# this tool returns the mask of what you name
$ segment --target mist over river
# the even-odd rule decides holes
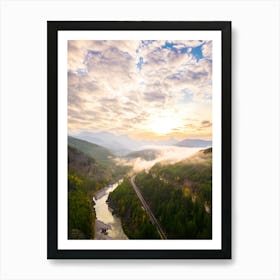
[[[168,164],[173,164],[186,159],[196,153],[203,148],[199,147],[179,147],[175,146],[157,145],[147,145],[139,147],[136,151],[147,150],[154,150],[158,152],[154,159],[150,160],[146,160],[140,157],[138,157],[131,159],[118,158],[116,161],[120,164],[126,165],[128,166],[132,166],[134,172],[139,172],[143,170],[148,170],[157,163]]]

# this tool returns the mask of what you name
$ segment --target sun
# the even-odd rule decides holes
[[[150,121],[149,126],[149,130],[150,130],[156,134],[161,135],[165,135],[171,133],[175,127],[176,128],[178,125],[178,120],[174,118],[166,117],[158,117],[151,120]]]

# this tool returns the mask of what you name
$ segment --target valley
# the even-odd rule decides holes
[[[187,146],[189,142],[192,147],[184,147],[180,145],[174,145],[175,139],[170,139],[171,145],[166,145],[168,141],[164,143],[137,143],[127,137],[122,137],[129,145],[122,143],[117,151],[116,139],[110,139],[114,144],[110,150],[108,137],[106,147],[84,140],[69,136],[68,143],[68,239],[212,239],[212,148],[204,147],[205,143],[199,139],[194,141],[184,141]],[[197,148],[195,143],[204,146]]]

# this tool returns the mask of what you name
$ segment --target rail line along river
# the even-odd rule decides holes
[[[128,239],[123,230],[120,218],[113,215],[106,201],[108,199],[109,193],[115,190],[123,180],[119,180],[119,181],[102,189],[92,198],[95,203],[94,207],[96,212],[95,233],[95,239],[101,240],[108,239],[112,239],[121,240]]]

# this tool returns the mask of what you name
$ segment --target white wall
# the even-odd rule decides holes
[[[280,5],[279,1],[150,1],[135,2],[53,1],[4,1],[0,2],[1,14],[1,83],[1,149],[0,238],[0,279],[7,279],[179,279],[280,279],[279,256],[280,251],[279,210],[279,52],[279,15]],[[46,259],[46,153],[46,20],[232,20],[233,30],[233,179],[232,193],[233,205],[233,260],[211,260],[207,261],[187,260],[124,261],[68,260],[51,261]]]

